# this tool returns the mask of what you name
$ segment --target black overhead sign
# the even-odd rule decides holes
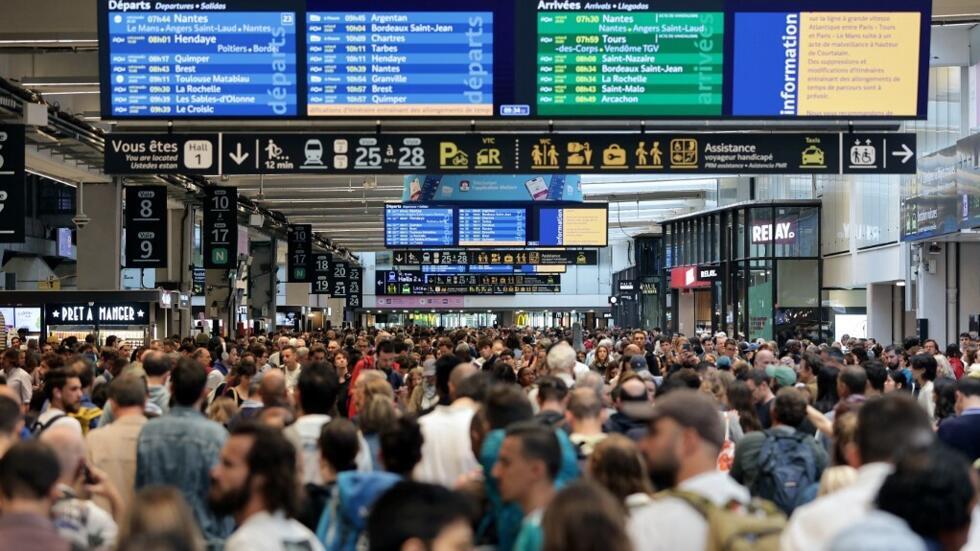
[[[516,274],[428,274],[412,271],[380,271],[376,272],[376,295],[511,295],[517,293],[561,293],[561,276],[557,274],[536,274],[532,275]]]
[[[50,304],[45,306],[45,323],[49,326],[93,326],[97,325],[134,326],[149,325],[149,303],[137,302],[139,303],[95,303],[73,304]]]
[[[577,250],[531,251],[519,249],[506,249],[502,250],[478,251],[456,250],[393,250],[392,263],[397,266],[446,265],[456,266],[481,265],[502,265],[567,266],[573,265],[592,266],[598,264],[598,250]]]
[[[325,253],[318,253],[313,255],[313,273],[311,293],[321,295],[328,295],[330,291],[330,280],[332,259],[332,255]]]
[[[127,268],[167,268],[168,225],[167,220],[167,186],[133,186],[125,188],[125,222],[126,232],[125,263]]]
[[[346,298],[349,294],[349,277],[351,266],[344,262],[336,261],[331,263],[331,272],[329,280],[329,293],[332,298]]]
[[[363,268],[351,266],[348,270],[348,292],[345,304],[346,308],[351,309],[361,308],[363,301]]]
[[[306,283],[312,280],[311,268],[312,254],[312,226],[308,224],[288,225],[287,236],[287,283]]]
[[[204,265],[205,269],[229,269],[237,266],[238,227],[237,210],[238,196],[236,188],[211,186],[205,189],[205,200],[203,212],[203,232],[202,241],[203,245]]]
[[[504,173],[566,173],[613,172],[639,174],[839,174],[849,172],[888,174],[911,174],[916,171],[914,134],[762,133],[729,133],[489,134],[327,134],[309,133],[137,134],[111,134],[105,153],[105,171],[110,174],[170,173],[215,174],[333,174]],[[856,141],[866,149],[851,150]],[[865,147],[875,147],[874,156]]]
[[[25,201],[26,197],[25,182],[25,131],[23,126],[15,125],[0,125],[0,243],[20,243],[25,241]]]
[[[220,174],[218,156],[220,149],[218,134],[181,134],[115,133],[108,136],[104,156],[106,164],[104,169],[107,174]]]

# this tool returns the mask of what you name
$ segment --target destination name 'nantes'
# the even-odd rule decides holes
[[[594,11],[624,11],[628,12],[637,11],[649,11],[651,8],[650,3],[644,2],[583,2],[564,0],[539,0],[536,7],[540,11],[579,11],[583,10]]]

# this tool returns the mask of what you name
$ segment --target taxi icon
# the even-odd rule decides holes
[[[802,153],[802,164],[808,166],[820,166],[825,164],[825,156],[824,151],[815,145],[809,145]]]

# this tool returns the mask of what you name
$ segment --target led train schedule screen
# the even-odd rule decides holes
[[[527,246],[527,210],[514,208],[460,208],[458,212],[459,224],[459,231],[458,244],[462,247],[478,247]]]
[[[424,205],[385,205],[385,247],[449,247],[455,245],[455,212],[451,207],[431,207]]]
[[[252,9],[249,2],[240,2],[242,10],[229,10],[226,2],[185,3],[111,0],[106,4],[101,29],[105,53],[102,59],[102,113],[113,118],[290,117],[298,115],[297,42],[297,10],[290,7],[297,3],[289,1],[265,4],[265,9]]]
[[[312,12],[307,14],[308,112],[310,116],[463,116],[486,117],[493,115],[493,14],[489,12],[421,12]]]
[[[536,90],[537,114],[544,116],[720,116],[723,108],[724,15],[722,11],[661,11],[660,3],[654,12],[653,3],[639,3],[648,10],[634,11],[617,11],[615,3],[610,3],[611,10],[537,11],[537,85]],[[586,6],[592,3],[558,2],[558,6]]]

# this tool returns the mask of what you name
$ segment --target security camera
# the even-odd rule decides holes
[[[72,218],[72,221],[78,229],[82,229],[91,221],[90,217],[84,214],[80,214]]]

